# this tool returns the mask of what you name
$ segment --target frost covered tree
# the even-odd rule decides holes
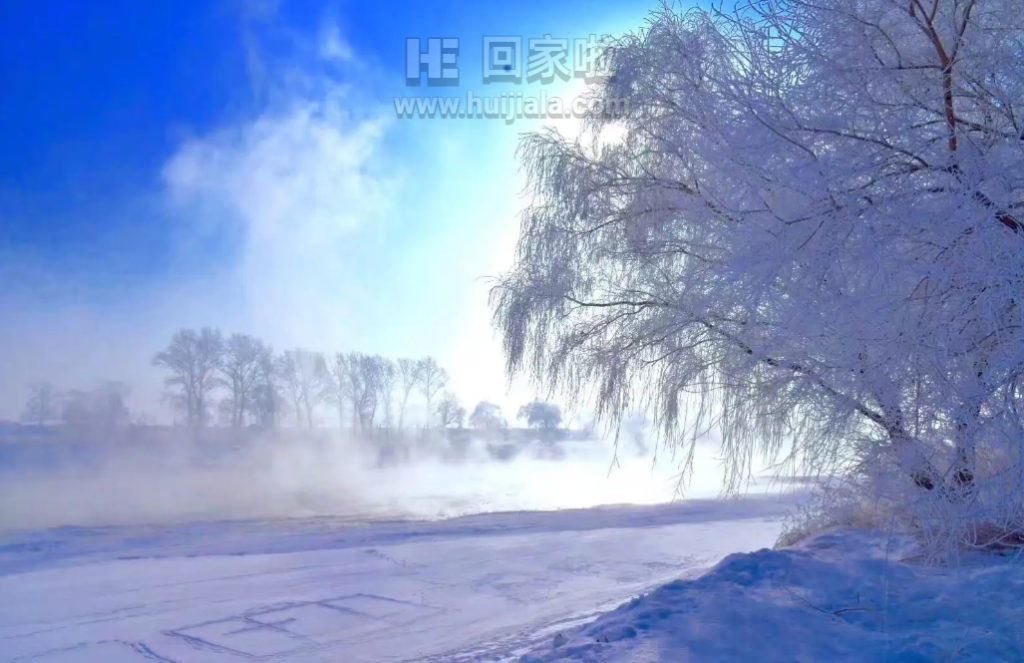
[[[916,485],[952,500],[973,489],[978,449],[1001,448],[1017,463],[1024,432],[1022,421],[1024,248],[1024,19],[1019,0],[784,0],[747,2],[734,11],[658,11],[646,29],[618,40],[608,51],[612,76],[593,95],[604,102],[626,99],[622,115],[590,114],[578,140],[550,132],[529,135],[520,146],[535,200],[523,217],[516,260],[491,293],[510,372],[528,372],[542,387],[562,390],[575,400],[594,392],[598,415],[618,421],[631,409],[650,411],[665,440],[689,446],[711,427],[719,430],[732,481],[740,480],[756,455],[797,460],[819,471],[835,471],[873,455],[895,464]]]

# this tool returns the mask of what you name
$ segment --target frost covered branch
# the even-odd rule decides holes
[[[647,28],[619,39],[610,50],[613,75],[594,95],[630,99],[625,118],[590,117],[578,141],[548,131],[525,137],[520,152],[536,201],[525,213],[514,265],[491,292],[496,324],[502,332],[509,372],[524,372],[545,387],[596,400],[599,415],[614,422],[634,410],[651,410],[665,442],[690,445],[713,429],[720,434],[734,488],[757,455],[785,459],[815,472],[846,472],[882,452],[915,484],[952,502],[974,500],[979,452],[1019,465],[1024,426],[1020,417],[1024,355],[1020,294],[1024,289],[1021,212],[1024,208],[1024,73],[1024,18],[1012,0],[939,0],[926,6],[917,0],[792,0],[781,3],[745,2],[733,10],[676,12],[667,6],[653,15]]]

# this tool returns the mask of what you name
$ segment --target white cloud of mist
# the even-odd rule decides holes
[[[195,215],[207,223],[235,230],[240,238],[238,263],[230,275],[243,299],[245,331],[254,331],[278,345],[333,346],[350,342],[352,325],[368,295],[359,290],[375,282],[359,259],[359,249],[365,249],[365,233],[372,233],[394,211],[392,203],[398,183],[396,173],[383,171],[379,144],[386,127],[383,119],[357,120],[345,111],[345,91],[337,90],[317,101],[298,100],[286,111],[185,143],[164,168],[164,181],[180,215]]]
[[[321,435],[314,439],[301,437],[267,440],[228,452],[218,460],[196,461],[209,452],[177,441],[156,455],[151,447],[109,449],[95,468],[69,465],[67,470],[24,473],[0,481],[0,531],[63,526],[161,525],[201,520],[266,519],[323,516],[337,516],[354,520],[378,518],[442,518],[486,512],[580,508],[604,504],[654,504],[672,500],[678,487],[677,465],[668,461],[653,466],[649,451],[640,452],[626,439],[620,443],[618,466],[611,466],[613,451],[610,441],[562,442],[565,455],[560,461],[538,457],[536,445],[507,462],[490,459],[481,441],[475,441],[468,458],[455,464],[424,456],[405,466],[377,468],[373,454],[359,451],[350,444]],[[693,476],[685,491],[688,498],[714,498],[721,492],[722,470],[712,445],[698,445]],[[751,490],[766,490],[765,484]]]

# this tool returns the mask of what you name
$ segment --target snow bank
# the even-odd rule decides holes
[[[701,578],[674,581],[626,604],[571,633],[559,633],[548,646],[522,658],[522,663],[580,662],[593,663],[638,663],[650,661],[688,663],[884,662],[917,663],[945,661],[968,662],[1024,661],[1024,567],[1006,558],[973,556],[956,569],[938,569],[911,564],[911,544],[856,530],[843,530],[815,536],[794,548],[729,556]]]

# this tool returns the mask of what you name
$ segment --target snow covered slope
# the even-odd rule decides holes
[[[507,660],[550,641],[555,631],[565,630],[660,584],[696,573],[730,553],[769,546],[779,531],[778,519],[798,497],[775,497],[728,502],[698,501],[655,507],[606,507],[564,512],[489,514],[431,523],[398,521],[359,526],[326,518],[255,522],[218,522],[172,527],[61,528],[0,537],[0,661],[48,663],[218,663],[256,661],[344,662]]]
[[[999,559],[977,557],[954,570],[929,569],[898,561],[908,552],[905,545],[896,550],[886,538],[850,530],[820,535],[791,550],[732,555],[700,578],[673,581],[642,597],[633,600],[579,629],[558,633],[523,659],[523,663],[798,663],[937,663],[945,661],[988,663],[1024,661],[1024,567]]]

